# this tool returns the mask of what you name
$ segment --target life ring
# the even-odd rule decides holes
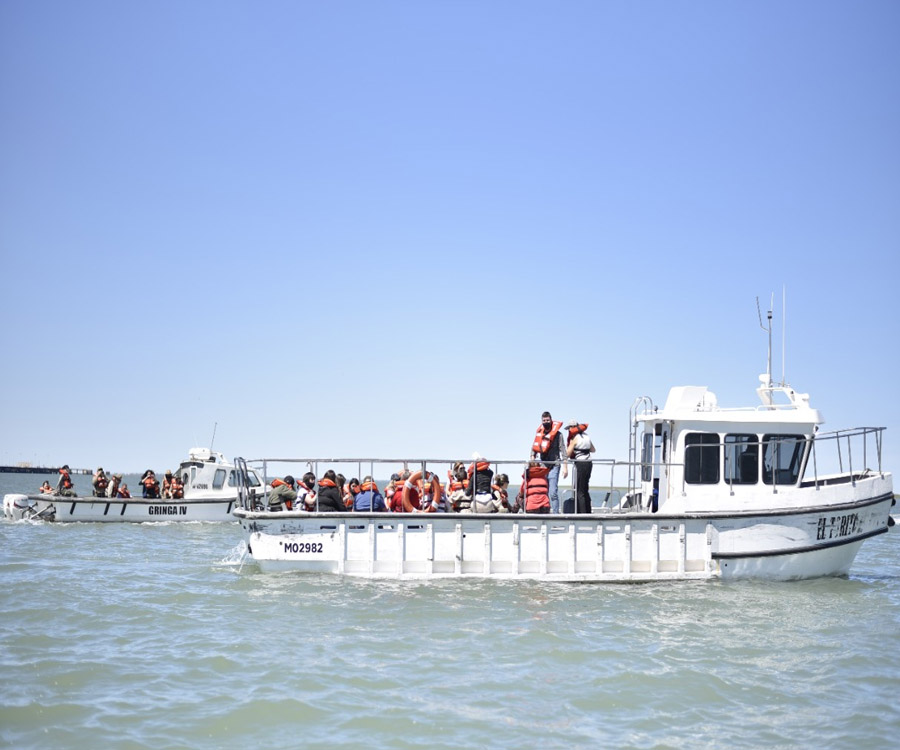
[[[401,500],[404,512],[435,512],[435,503],[440,500],[442,490],[440,482],[435,474],[429,472],[432,491],[432,504],[424,511],[420,511],[414,507],[409,499],[409,489],[414,485],[422,481],[423,471],[416,471],[404,482]]]

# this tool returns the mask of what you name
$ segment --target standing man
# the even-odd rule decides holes
[[[60,475],[55,494],[65,496],[77,496],[73,482],[71,478],[69,466],[67,464],[58,470]]]
[[[549,487],[548,492],[550,500],[551,512],[555,514],[559,513],[559,504],[558,487],[561,461],[563,479],[567,478],[568,472],[566,449],[561,431],[562,422],[553,421],[550,413],[546,410],[542,415],[542,422],[537,430],[532,449],[532,457],[544,461],[550,470],[547,478]]]

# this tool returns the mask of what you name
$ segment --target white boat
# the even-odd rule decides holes
[[[234,465],[228,462],[222,454],[206,448],[194,448],[189,451],[188,458],[180,463],[177,473],[184,483],[184,498],[170,499],[134,497],[118,498],[25,494],[8,494],[4,496],[4,515],[11,520],[43,520],[61,522],[148,522],[171,521],[234,521],[232,514],[237,498],[239,479]],[[244,484],[254,492],[262,490],[262,482],[255,471],[250,470]]]
[[[631,413],[630,461],[594,460],[594,482],[609,474],[609,485],[601,496],[620,498],[612,507],[594,507],[586,514],[322,513],[265,510],[245,492],[234,512],[244,533],[249,556],[264,570],[290,570],[378,578],[418,579],[453,577],[616,582],[756,577],[790,579],[847,574],[862,543],[892,527],[892,476],[881,468],[882,428],[859,428],[823,434],[821,414],[809,405],[809,397],[762,375],[758,407],[720,409],[714,394],[705,387],[674,387],[661,410],[648,398],[637,399]],[[297,459],[312,469],[341,462],[375,467],[376,459]],[[449,460],[408,461],[440,473]],[[497,461],[522,469],[523,461]],[[836,456],[833,472],[826,454]],[[261,460],[263,474],[273,464]]]

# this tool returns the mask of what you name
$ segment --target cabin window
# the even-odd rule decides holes
[[[796,483],[799,477],[805,441],[804,435],[763,435],[763,480],[766,484],[787,485],[792,485]]]
[[[725,481],[730,484],[754,484],[758,483],[759,467],[759,443],[757,435],[745,434],[729,434],[725,435],[724,469]]]
[[[719,435],[714,433],[688,433],[685,437],[685,482],[693,484],[716,484],[719,480]]]
[[[224,485],[226,477],[226,471],[223,469],[217,469],[214,476],[213,483],[213,489],[218,490],[222,489]]]
[[[251,487],[257,487],[261,486],[261,482],[254,471],[248,471],[248,485]],[[231,487],[235,487],[240,485],[238,479],[239,475],[237,471],[231,470],[228,475],[228,485]]]

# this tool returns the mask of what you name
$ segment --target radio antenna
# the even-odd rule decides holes
[[[217,422],[214,423],[214,428],[210,446],[210,450],[212,453],[214,443],[217,426]]]
[[[782,317],[783,315],[782,330],[782,377],[781,386],[785,388],[786,382],[786,376],[785,371],[786,367],[785,363],[786,349],[786,286],[783,284]]]
[[[774,301],[774,293],[767,314],[767,324],[763,325],[758,295],[756,299],[760,327],[768,333],[767,372],[766,370],[767,387],[772,387],[771,370],[772,346],[772,308]]]

